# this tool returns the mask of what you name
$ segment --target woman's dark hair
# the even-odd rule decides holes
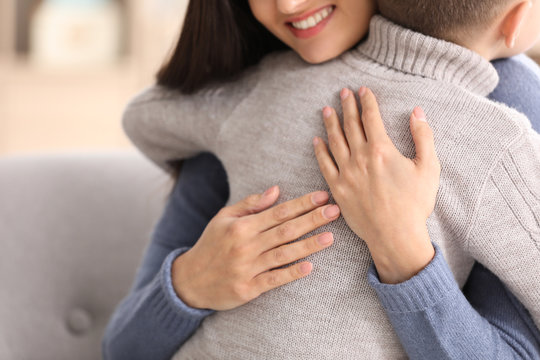
[[[157,75],[157,84],[186,93],[192,93],[211,82],[229,80],[250,66],[255,64],[269,52],[288,48],[275,37],[255,19],[251,11],[247,0],[190,0],[180,38],[170,58],[161,69]]]
[[[170,57],[159,71],[157,75],[157,83],[168,88],[178,90],[186,94],[193,93],[211,82],[232,80],[237,75],[247,68],[257,63],[266,55],[274,51],[287,49],[286,45],[281,42],[256,20],[251,11],[248,0],[190,0],[180,37]],[[174,163],[173,182],[177,183],[182,162]]]

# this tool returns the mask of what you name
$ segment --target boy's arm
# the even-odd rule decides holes
[[[207,224],[217,211],[223,207],[228,197],[228,186],[224,169],[216,158],[209,154],[203,154],[184,162],[179,180],[176,184],[163,214],[152,235],[152,240],[147,249],[142,263],[139,268],[131,291],[117,307],[108,324],[102,343],[103,358],[107,360],[135,359],[169,359],[199,326],[201,321],[213,312],[191,308],[185,305],[176,294],[171,284],[171,264],[175,258],[195,244]]]
[[[172,162],[182,159],[187,159],[203,152],[215,152],[217,144],[216,140],[222,126],[237,106],[246,98],[257,82],[256,76],[246,75],[246,80],[230,82],[226,84],[220,83],[212,84],[192,94],[184,94],[178,91],[157,85],[148,88],[136,95],[125,108],[122,118],[122,125],[125,133],[134,145],[148,158],[165,171],[172,172],[174,168]]]
[[[526,115],[531,123],[533,129],[540,133],[540,66],[525,55],[520,55],[509,59],[495,60],[493,64],[497,70],[500,80],[498,87],[489,95],[489,99],[503,103],[519,111]],[[527,165],[522,165],[522,167],[527,167]],[[531,183],[530,186],[535,186]]]
[[[496,275],[517,297],[529,311],[537,326],[540,327],[540,179],[540,135],[530,129],[523,129],[524,134],[513,143],[496,165],[485,185],[478,204],[475,217],[464,246],[472,256]]]
[[[459,288],[439,248],[435,244],[436,254],[428,266],[408,281],[395,285],[384,284],[380,282],[375,267],[371,266],[368,276],[369,283],[375,290],[408,356],[412,359],[452,359],[477,358],[479,354],[486,359],[536,359],[540,357],[540,333],[535,328],[526,310],[501,283],[498,279],[479,264],[475,264],[464,290],[468,295],[467,299]]]

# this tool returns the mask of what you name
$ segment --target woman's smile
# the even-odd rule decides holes
[[[287,26],[289,26],[291,31],[296,37],[305,39],[317,35],[326,25],[331,19],[333,14],[334,6],[327,6],[317,11],[309,13],[303,16],[291,19],[287,22]]]
[[[375,2],[371,0],[335,0],[331,3],[319,0],[249,0],[250,7],[256,19],[274,35],[298,54],[306,61],[310,63],[321,63],[339,56],[359,42],[368,32],[370,19],[375,12]]]

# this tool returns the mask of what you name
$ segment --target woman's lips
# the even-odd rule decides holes
[[[323,29],[333,16],[335,11],[335,7],[333,5],[331,8],[331,13],[327,15],[327,16],[314,26],[307,29],[299,29],[293,26],[291,21],[287,22],[286,25],[294,35],[298,38],[305,39],[310,38],[316,35],[323,30]],[[304,21],[315,14],[319,13],[322,10],[326,9],[327,7],[323,8],[315,11],[309,14],[304,15],[300,18],[294,18],[294,22]]]

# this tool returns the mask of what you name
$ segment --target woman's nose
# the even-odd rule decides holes
[[[303,9],[304,5],[310,0],[277,0],[277,6],[279,11],[284,14],[291,14],[296,13]]]

